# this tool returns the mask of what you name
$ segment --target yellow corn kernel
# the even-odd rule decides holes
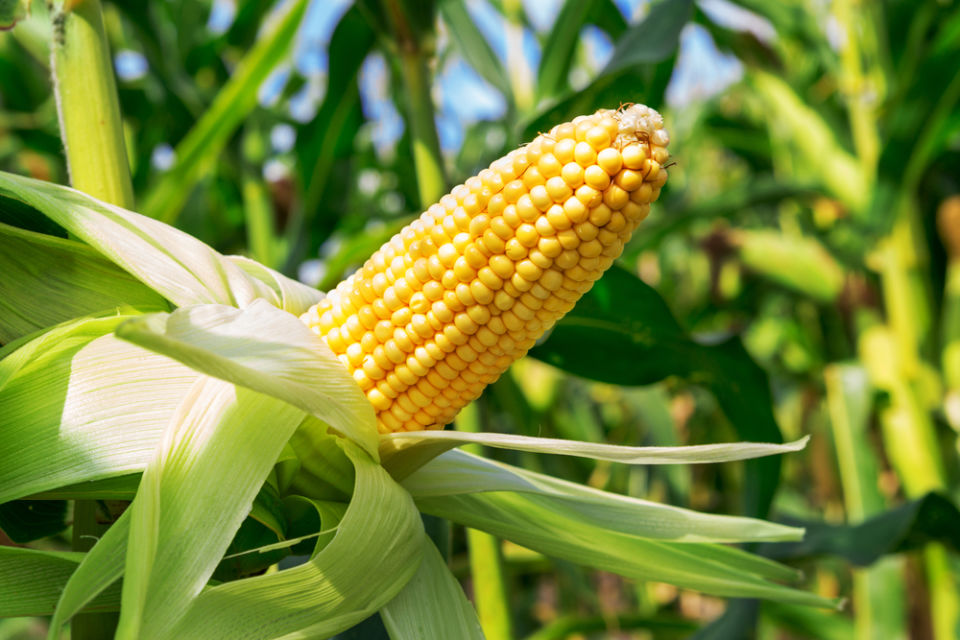
[[[605,110],[558,125],[523,148],[517,149],[450,192],[371,256],[364,266],[330,292],[328,296],[301,317],[322,338],[353,376],[376,410],[380,432],[441,428],[521,356],[586,292],[620,253],[634,228],[647,214],[666,179],[668,136],[658,113],[640,104],[616,111]]]

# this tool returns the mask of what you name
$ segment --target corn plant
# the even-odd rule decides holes
[[[687,0],[662,0],[629,17],[611,1],[564,2],[532,63],[523,45],[537,31],[523,2],[357,0],[334,17],[325,76],[303,70],[298,57],[318,2],[238,3],[230,25],[214,27],[215,8],[189,1],[146,4],[81,0],[1,7],[0,127],[10,131],[0,151],[0,531],[17,544],[0,545],[0,618],[44,617],[47,637],[195,638],[554,638],[633,629],[673,636],[736,637],[790,632],[811,637],[896,637],[906,635],[905,584],[920,572],[930,595],[909,602],[943,639],[956,627],[955,509],[948,495],[954,468],[938,418],[954,421],[955,276],[943,279],[943,403],[931,357],[931,300],[917,228],[937,162],[947,162],[956,82],[948,74],[957,10],[926,5],[905,31],[896,2],[873,8],[833,3],[847,47],[827,42],[805,3],[744,4],[770,21],[778,40],[752,40]],[[690,116],[663,104],[682,30],[695,23],[747,64],[744,78]],[[442,153],[436,101],[441,74],[460,59],[503,98],[503,120],[470,125],[458,156]],[[379,59],[387,70],[387,101],[399,110],[405,129],[386,151],[372,141],[365,69]],[[536,615],[519,577],[562,587],[560,614]],[[143,57],[148,74],[115,80],[111,47]],[[852,338],[810,337],[810,316],[831,326],[831,311],[847,315]],[[909,84],[910,69],[927,69],[945,90],[933,106]],[[611,42],[610,61],[597,67],[581,40],[589,24]],[[808,105],[824,77],[841,79],[843,101]],[[613,574],[633,609],[611,607],[599,581]],[[483,6],[503,23],[504,47],[477,25]],[[927,107],[933,116],[911,155],[905,138]],[[955,238],[956,214],[949,200],[940,207],[943,238]],[[718,619],[684,609],[693,600],[726,608]],[[896,117],[862,96],[912,105]],[[294,146],[277,151],[278,123],[295,134]],[[895,50],[904,30],[911,45],[884,55],[883,25]],[[821,490],[835,464],[842,491]],[[312,112],[292,116],[304,96],[313,96]],[[322,270],[308,278],[303,263],[318,256]],[[811,505],[827,492],[827,521]],[[922,546],[918,559],[889,554]],[[874,451],[874,418],[886,448]],[[899,476],[907,502],[888,485]],[[784,452],[787,484],[777,493]]]

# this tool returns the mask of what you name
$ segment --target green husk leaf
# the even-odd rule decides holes
[[[8,346],[0,363],[0,429],[5,435],[0,441],[0,503],[68,485],[119,476],[142,470],[179,401],[199,374],[174,361],[115,338],[110,333],[130,315],[105,318],[81,319],[55,328],[35,338]]]
[[[317,289],[290,278],[254,260],[241,256],[231,256],[224,257],[229,261],[235,264],[251,276],[266,284],[273,289],[280,302],[278,307],[294,315],[300,315],[322,300],[325,295]]]
[[[690,464],[734,461],[803,450],[810,436],[785,444],[755,443],[737,443],[668,447],[633,447],[493,433],[473,433],[442,431],[418,431],[386,434],[380,437],[380,452],[383,463],[393,476],[402,479],[434,458],[451,449],[467,444],[480,444],[493,447],[548,454],[568,455],[629,464]]]
[[[134,319],[116,329],[119,337],[178,360],[202,372],[281,399],[319,418],[376,456],[377,436],[375,415],[371,405],[344,367],[325,343],[294,316],[258,299],[244,309],[218,305],[201,305],[182,308],[170,314],[152,314]]]
[[[595,527],[650,539],[684,542],[796,541],[803,537],[802,529],[744,517],[708,514],[607,492],[525,470],[460,451],[451,451],[434,460],[406,479],[403,484],[423,508],[429,511],[435,500],[488,492],[516,492],[528,494],[523,498],[572,520],[585,522]]]
[[[118,638],[158,638],[167,636],[191,601],[201,592],[249,511],[259,489],[291,434],[302,421],[302,411],[277,399],[204,376],[191,389],[172,418],[162,442],[144,472],[137,495],[130,508],[131,518]]]
[[[343,446],[356,468],[356,482],[353,498],[331,541],[307,563],[278,573],[254,577],[206,588],[194,602],[176,628],[165,637],[172,638],[194,637],[212,640],[248,637],[254,629],[258,637],[285,638],[329,637],[370,616],[390,601],[417,571],[423,551],[423,527],[418,513],[410,497],[381,467],[348,441]]]
[[[129,306],[144,312],[167,311],[170,306],[162,297],[86,246],[80,243],[0,224],[0,311],[0,345],[19,337],[78,317],[96,314]]]
[[[22,202],[36,209],[85,242],[107,258],[177,306],[206,303],[217,303],[243,307],[262,297],[279,307],[283,302],[275,291],[276,282],[265,283],[192,236],[158,221],[101,201],[73,189],[0,171],[0,195]],[[286,309],[295,313],[303,312],[301,307]]]
[[[817,595],[774,583],[767,579],[787,579],[793,572],[774,563],[733,548],[710,544],[653,540],[605,528],[583,520],[576,512],[561,509],[543,496],[506,492],[492,492],[421,499],[417,503],[423,511],[505,538],[546,555],[613,572],[633,579],[661,581],[721,596],[764,598],[832,608],[837,602]]]
[[[423,558],[417,572],[397,596],[382,609],[380,614],[392,640],[419,640],[425,638],[453,638],[465,640],[484,638],[477,615],[446,563],[433,543],[425,534],[423,540]]]

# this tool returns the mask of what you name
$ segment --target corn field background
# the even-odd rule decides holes
[[[921,639],[960,638],[960,59],[960,3],[941,0],[700,0],[552,0],[162,1],[74,1],[101,15],[113,65],[133,190],[113,202],[185,231],[224,254],[241,254],[322,291],[332,288],[402,227],[452,187],[557,123],[604,108],[639,102],[660,110],[670,131],[672,164],[663,194],[614,267],[554,330],[459,417],[455,428],[623,445],[669,446],[737,441],[784,442],[812,436],[805,450],[790,455],[708,466],[643,466],[486,448],[485,457],[593,487],[712,513],[748,516],[806,528],[803,541],[750,544],[749,550],[803,571],[803,590],[847,601],[843,610],[707,595],[655,581],[631,580],[453,526],[444,558],[480,611],[487,638],[545,640],[600,638]],[[70,185],[64,150],[86,143],[60,134],[70,118],[93,117],[77,102],[58,120],[52,70],[60,39],[72,37],[55,18],[60,6],[0,1],[0,71],[0,171]],[[68,551],[78,514],[65,500],[37,499],[0,504],[0,545]],[[11,318],[39,302],[18,282],[33,270],[34,255],[11,240],[0,249],[0,315]],[[17,229],[65,237],[64,230],[0,196],[1,235],[13,238]],[[0,618],[0,640],[47,637],[47,617]],[[270,530],[248,526],[234,540],[239,550],[275,543]],[[343,638],[387,638],[375,618],[339,635]],[[240,559],[218,565],[218,579],[265,570]],[[92,155],[71,163],[73,179],[100,160]],[[92,90],[81,70],[56,81]]]

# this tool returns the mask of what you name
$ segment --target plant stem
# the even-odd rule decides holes
[[[53,37],[51,61],[52,76],[61,134],[72,186],[106,202],[127,208],[134,207],[133,190],[123,133],[123,126],[109,46],[105,33],[100,0],[68,0],[56,3],[52,9]],[[98,505],[95,501],[77,500],[74,505],[73,548],[79,551],[89,550],[109,526],[97,521]],[[75,640],[94,640],[112,636],[116,629],[118,613],[87,613],[75,616],[71,623],[71,637]]]
[[[74,502],[72,546],[75,551],[89,551],[97,541],[106,531],[109,525],[101,522],[98,517],[101,508],[96,500],[78,500]],[[97,612],[74,615],[70,623],[70,634],[71,640],[96,640],[112,637],[115,631],[119,618],[119,612]]]
[[[72,2],[63,2],[53,9],[52,21],[54,28],[51,63],[60,128],[72,186],[104,201],[127,208],[133,208],[134,197],[123,133],[123,128],[111,57],[104,29],[100,0],[80,0]]]
[[[419,194],[422,208],[438,200],[444,194],[446,185],[438,137],[434,121],[434,112],[430,90],[429,76],[425,59],[416,54],[405,54],[400,58],[406,84],[412,147],[417,176]]]
[[[868,435],[873,391],[868,382],[866,370],[851,364],[834,364],[825,369],[824,376],[827,405],[836,452],[848,522],[852,524],[861,522],[867,517],[883,511],[885,503],[876,483],[879,465],[870,446]],[[906,618],[904,607],[905,595],[900,577],[903,572],[903,559],[890,557],[870,567],[854,569],[853,576],[854,627],[857,640],[869,640],[882,637],[903,637]]]

